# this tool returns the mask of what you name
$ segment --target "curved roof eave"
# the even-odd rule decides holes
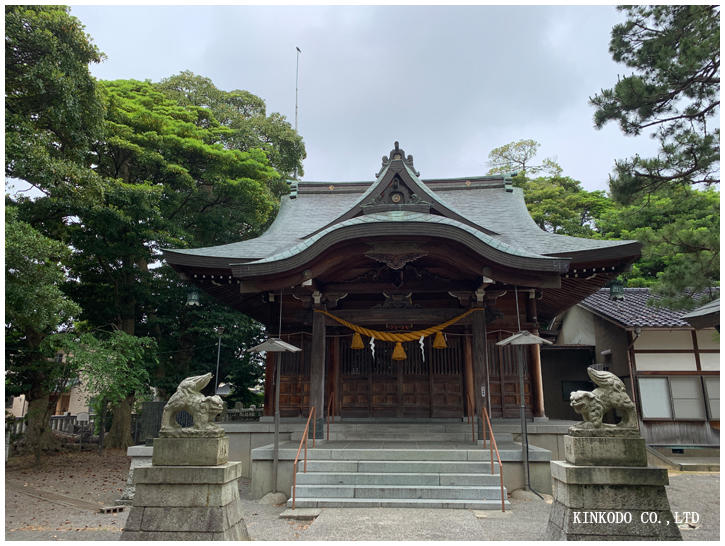
[[[356,217],[328,227],[298,244],[284,251],[256,261],[241,263],[230,263],[233,274],[238,277],[253,277],[281,273],[303,266],[334,244],[361,237],[382,236],[390,235],[393,226],[397,236],[431,236],[451,239],[467,246],[483,257],[504,266],[537,271],[562,273],[568,270],[569,259],[565,257],[549,257],[513,247],[493,237],[455,220],[431,214],[396,211],[390,211]]]

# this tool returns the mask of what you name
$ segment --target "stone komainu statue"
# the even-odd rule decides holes
[[[200,391],[210,382],[212,374],[208,373],[204,375],[186,378],[180,383],[176,391],[171,397],[163,410],[161,423],[160,436],[165,437],[218,437],[224,434],[223,429],[213,423],[214,418],[223,410],[223,402],[219,396],[203,396]],[[181,411],[185,411],[192,415],[193,423],[192,427],[182,428],[176,421],[176,415]]]
[[[577,424],[574,428],[581,429],[591,429],[613,427],[616,425],[602,423],[603,416],[611,409],[617,410],[623,417],[616,427],[625,428],[638,428],[637,418],[634,404],[626,393],[623,382],[616,376],[609,372],[596,370],[590,367],[586,370],[592,381],[599,387],[591,391],[575,391],[570,394],[570,406],[583,417],[584,421]]]

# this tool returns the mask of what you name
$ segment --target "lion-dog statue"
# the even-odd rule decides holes
[[[615,375],[609,372],[596,370],[589,366],[587,372],[592,381],[599,387],[591,391],[575,391],[570,393],[570,406],[585,419],[573,427],[580,430],[593,429],[600,429],[609,427],[628,428],[637,428],[637,418],[634,404],[626,393],[624,383]],[[621,421],[615,425],[602,423],[605,414],[612,409],[617,410],[622,416]]]
[[[200,391],[210,382],[212,376],[211,372],[204,375],[185,378],[180,384],[163,409],[161,423],[160,436],[167,437],[217,437],[224,434],[223,429],[213,423],[214,418],[223,410],[223,402],[219,396],[203,396]],[[191,427],[183,428],[176,422],[176,415],[181,411],[185,411],[192,415],[193,423]]]

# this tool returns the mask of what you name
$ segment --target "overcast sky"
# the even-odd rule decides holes
[[[407,154],[412,154],[422,178],[486,175],[489,150],[512,141],[531,137],[542,144],[538,158],[555,157],[567,174],[581,181],[587,190],[605,189],[615,159],[637,154],[652,155],[656,145],[649,137],[625,138],[615,124],[596,131],[588,98],[615,83],[618,74],[628,74],[625,66],[615,64],[607,51],[611,27],[624,18],[614,7],[478,6],[326,6],[268,7],[232,6],[72,6],[72,14],[79,18],[108,59],[91,70],[100,79],[130,78],[157,81],[186,69],[209,78],[222,90],[245,89],[265,99],[268,113],[280,112],[294,125],[296,46],[303,50],[299,58],[299,129],[307,149],[303,180],[343,181],[371,180],[396,139]]]

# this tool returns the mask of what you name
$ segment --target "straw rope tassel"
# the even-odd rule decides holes
[[[359,333],[355,332],[352,339],[351,345],[351,349],[359,350],[360,349],[364,349],[364,345],[361,337]]]
[[[396,342],[396,343],[392,356],[392,360],[405,360],[407,357],[405,351],[402,346],[401,342]]]

